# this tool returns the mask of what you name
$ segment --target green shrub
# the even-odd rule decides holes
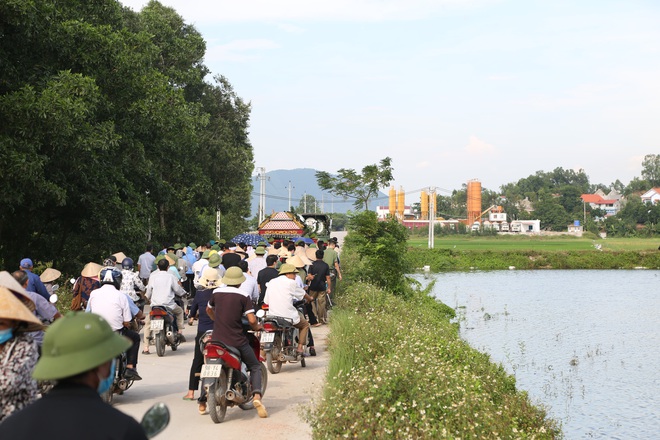
[[[554,438],[560,433],[554,422],[545,418],[544,411],[530,404],[528,397],[515,389],[515,380],[498,365],[491,363],[488,356],[472,349],[460,339],[455,326],[449,323],[445,307],[421,292],[405,299],[384,291],[372,285],[355,283],[345,293],[338,308],[333,310],[330,340],[332,354],[324,397],[315,410],[312,420],[314,438],[373,438],[378,439],[401,438]]]

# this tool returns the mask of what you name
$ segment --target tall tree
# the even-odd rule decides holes
[[[324,171],[316,172],[317,181],[320,187],[337,196],[355,199],[354,205],[357,209],[364,208],[364,210],[369,210],[369,200],[374,196],[378,194],[379,189],[386,187],[393,179],[393,169],[391,165],[392,160],[389,156],[381,160],[379,164],[374,164],[363,167],[361,174],[352,169],[340,169],[336,176]]]
[[[641,174],[643,178],[649,182],[651,186],[655,187],[660,186],[660,154],[649,154],[644,157],[642,164],[642,170]]]

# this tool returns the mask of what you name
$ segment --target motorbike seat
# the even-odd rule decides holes
[[[236,356],[240,359],[241,355],[240,351],[236,348],[232,346],[227,345],[221,342],[221,341],[212,340],[208,342],[208,343],[220,346]]]
[[[293,321],[289,318],[282,317],[276,316],[271,315],[266,317],[266,321],[269,322],[273,322],[278,326],[284,328],[288,328],[293,327]]]

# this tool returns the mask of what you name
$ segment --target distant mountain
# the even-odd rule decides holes
[[[324,191],[318,186],[315,174],[318,170],[306,168],[297,168],[299,169],[266,171],[265,194],[266,194],[265,211],[267,216],[273,212],[289,210],[289,181],[291,185],[291,204],[295,209],[299,205],[305,194],[313,196],[319,204],[319,212],[323,211],[327,213],[345,213],[349,210],[356,210],[353,206],[353,199],[344,199],[335,197]],[[253,184],[251,210],[253,216],[258,213],[260,186],[260,178],[254,177]],[[371,209],[375,209],[376,204],[387,204],[386,194],[380,193],[378,198],[386,198],[370,204]],[[313,207],[309,206],[308,211],[313,212]]]

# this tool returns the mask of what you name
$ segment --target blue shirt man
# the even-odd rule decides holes
[[[26,290],[35,292],[42,296],[47,300],[51,299],[50,298],[50,294],[41,280],[40,277],[32,272],[33,266],[33,261],[29,258],[25,258],[20,261],[20,268],[26,272],[28,276],[28,284]]]

